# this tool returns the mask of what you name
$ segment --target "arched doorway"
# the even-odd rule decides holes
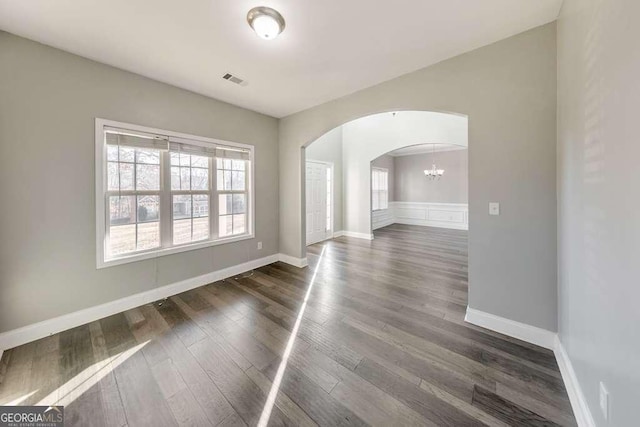
[[[372,236],[370,175],[370,162],[385,153],[409,146],[428,143],[444,144],[468,147],[468,130],[467,117],[463,115],[425,111],[399,111],[373,114],[350,121],[326,132],[303,147],[302,158],[304,167],[301,176],[300,189],[302,231],[300,238],[301,257],[304,258],[307,238],[310,234],[307,211],[308,207],[308,199],[306,190],[307,160],[337,164],[344,171],[343,182],[352,184],[344,188],[344,194],[334,197],[335,205],[340,205],[338,197],[342,196],[343,221],[334,221],[342,226],[344,234],[360,237]],[[331,157],[330,150],[318,149],[335,143],[336,137],[340,139],[342,149],[340,162]]]

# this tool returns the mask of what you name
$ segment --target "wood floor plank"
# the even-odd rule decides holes
[[[526,426],[557,426],[557,424],[537,414],[491,392],[480,387],[476,386],[474,390],[473,404],[488,413],[498,418],[511,425]]]
[[[114,373],[129,425],[144,425],[171,426],[177,424],[160,390],[151,373],[143,354],[138,350],[140,348],[130,330],[124,314],[118,314],[104,319],[100,321],[109,355],[113,357]],[[152,412],[147,408],[153,408]]]
[[[171,396],[166,399],[179,426],[212,426],[214,425],[207,417],[195,399],[191,391],[187,388],[183,388]]]
[[[199,363],[243,420],[249,425],[257,425],[265,405],[266,396],[262,391],[228,356],[215,342],[208,338],[194,343],[189,349]],[[287,425],[291,423],[276,406],[271,413],[271,422],[275,425]]]
[[[426,392],[419,387],[388,371],[381,366],[365,358],[356,369],[356,373],[385,392],[404,403],[426,418],[438,425],[445,426],[479,426],[483,425],[480,421],[471,417],[445,401]]]
[[[164,331],[157,339],[166,351],[182,379],[194,395],[195,399],[200,405],[208,419],[215,425],[233,415],[235,411],[197,361],[165,321],[152,304],[141,307],[147,321],[152,324],[155,330]]]
[[[275,400],[275,404],[282,412],[286,416],[297,426],[317,426],[317,424],[293,401],[283,392],[279,391]],[[273,383],[255,367],[252,367],[245,372],[251,379],[262,391],[266,395],[270,394]]]
[[[95,363],[98,364],[99,374],[97,385],[98,391],[100,394],[100,401],[105,418],[109,418],[109,425],[120,427],[127,425],[127,420],[121,398],[113,371],[113,365],[110,360],[100,322],[96,321],[89,324],[91,344],[94,356]]]
[[[307,377],[299,370],[293,366],[288,365],[282,377],[279,389],[288,396],[310,416],[316,422],[320,425],[327,426],[363,426],[368,424],[363,420],[316,384]],[[276,361],[263,372],[272,382],[275,378],[281,361]]]

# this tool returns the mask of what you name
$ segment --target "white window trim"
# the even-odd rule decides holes
[[[388,210],[389,208],[389,191],[388,187],[389,183],[389,170],[386,168],[380,167],[376,167],[372,166],[371,168],[371,172],[370,179],[372,179],[374,169],[375,170],[382,171],[386,173],[387,179],[387,208],[371,209],[372,212],[383,211]],[[373,195],[373,184],[371,181],[371,187],[370,196],[372,199]],[[377,192],[382,191],[380,190],[376,190]],[[370,204],[373,204],[372,200]]]
[[[95,190],[96,212],[96,268],[99,269],[194,250],[255,238],[255,173],[254,146],[245,144],[154,128],[99,118],[95,118]],[[113,127],[183,139],[206,146],[210,144],[230,146],[249,150],[250,158],[249,205],[247,209],[247,224],[249,229],[247,233],[222,239],[201,241],[168,248],[162,248],[120,256],[116,258],[105,260],[106,216],[105,196],[105,188],[107,180],[106,157],[106,145],[104,137],[104,126]],[[217,213],[211,212],[212,216]]]

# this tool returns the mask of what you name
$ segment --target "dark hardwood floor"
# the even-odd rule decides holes
[[[146,305],[6,351],[2,360],[5,370],[0,388],[0,404],[64,404],[67,425],[155,426],[182,425],[254,426],[268,419],[270,425],[403,425],[456,426],[479,425],[576,425],[553,352],[463,322],[467,299],[467,232],[414,226],[392,225],[376,231],[374,242],[342,237],[308,247],[309,268],[300,269],[278,262],[237,278],[213,283],[154,304]]]

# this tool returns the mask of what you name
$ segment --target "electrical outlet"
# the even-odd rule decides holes
[[[500,215],[500,204],[497,202],[489,202],[489,215]]]
[[[262,242],[258,242],[257,244],[257,248],[258,250],[262,250],[263,247]]]
[[[602,414],[605,420],[609,420],[609,393],[605,386],[603,382],[599,382],[599,403]]]

